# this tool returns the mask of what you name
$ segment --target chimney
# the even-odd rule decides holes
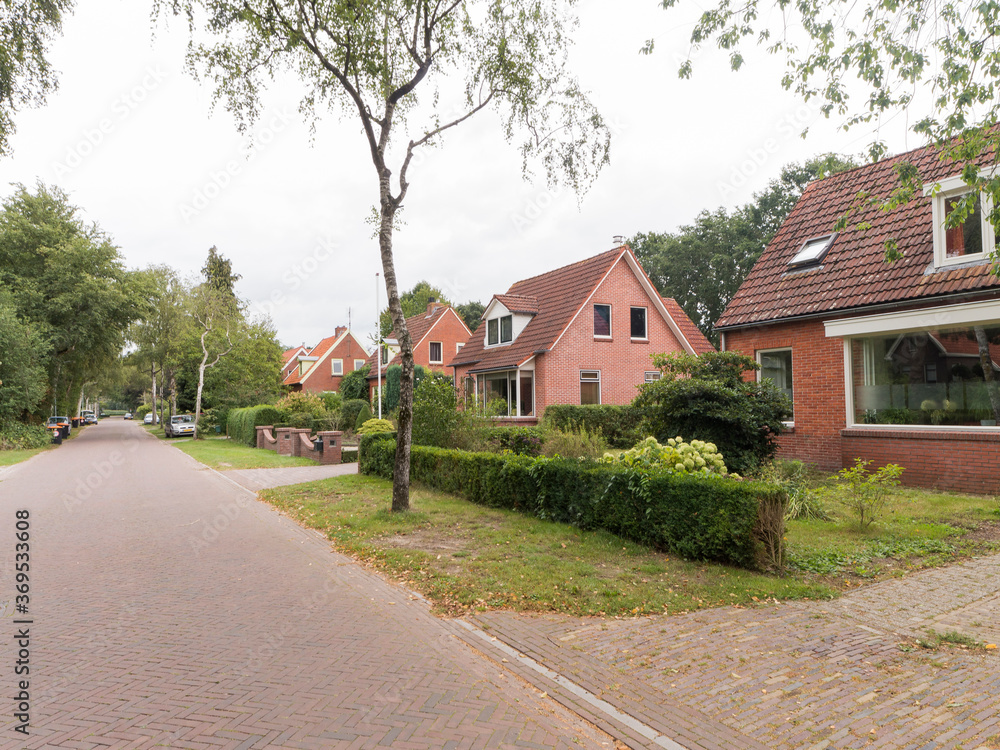
[[[345,326],[337,326],[335,329],[335,337],[339,337],[347,331],[349,329]]]
[[[437,301],[435,297],[430,297],[428,301],[427,310],[427,314],[428,316],[432,315],[437,308],[442,307],[442,304]]]

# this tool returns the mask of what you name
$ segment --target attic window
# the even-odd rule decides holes
[[[789,266],[796,267],[817,264],[821,261],[837,236],[837,232],[819,237],[807,239],[793,258],[788,263]]]

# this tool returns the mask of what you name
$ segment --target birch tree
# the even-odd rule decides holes
[[[576,0],[272,0],[159,0],[158,7],[186,15],[193,33],[189,58],[194,68],[213,79],[217,96],[245,128],[261,110],[261,90],[276,74],[291,70],[305,88],[300,108],[312,118],[331,108],[357,120],[377,181],[376,225],[380,255],[393,327],[400,337],[402,374],[392,504],[393,511],[408,510],[414,364],[411,337],[404,320],[393,254],[394,227],[410,187],[409,170],[418,151],[440,143],[444,133],[490,108],[499,113],[503,138],[519,141],[523,172],[530,163],[539,163],[550,183],[562,182],[582,192],[608,159],[609,130],[566,66]],[[454,87],[461,87],[461,104],[449,111],[439,101]]]

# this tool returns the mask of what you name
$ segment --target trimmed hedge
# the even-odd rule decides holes
[[[30,425],[15,421],[11,421],[0,425],[0,450],[8,450],[31,449],[45,447],[51,442],[52,437],[47,428],[41,425]]]
[[[544,411],[544,420],[563,431],[577,430],[584,425],[589,432],[599,429],[608,445],[618,448],[631,448],[645,437],[642,429],[643,411],[631,405],[549,405]]]
[[[762,504],[783,499],[783,491],[775,485],[711,476],[675,476],[664,474],[645,474],[631,469],[564,458],[553,459],[466,452],[413,445],[411,455],[412,479],[489,507],[504,508],[587,529],[603,529],[645,545],[691,559],[710,560],[753,569],[763,567],[768,560],[759,529]],[[392,479],[396,443],[393,434],[367,436],[362,440],[359,472]]]
[[[256,447],[256,427],[262,425],[272,425],[282,422],[286,417],[285,413],[271,405],[260,405],[229,410],[226,426],[227,435],[232,439],[252,447]]]

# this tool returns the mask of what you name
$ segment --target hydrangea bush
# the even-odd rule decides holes
[[[728,471],[723,458],[714,443],[697,440],[687,442],[679,436],[667,440],[666,445],[661,445],[654,437],[648,437],[633,448],[620,454],[606,453],[601,462],[622,465],[638,469],[664,471],[675,474],[694,474],[699,473],[727,475]]]

